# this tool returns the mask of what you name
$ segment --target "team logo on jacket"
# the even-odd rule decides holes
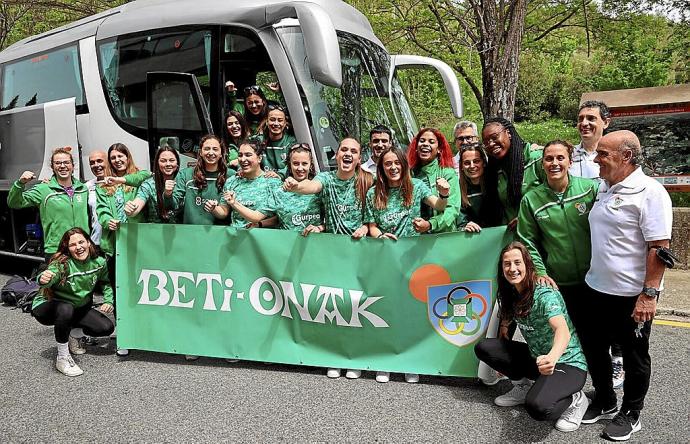
[[[579,202],[575,204],[575,207],[579,213],[581,215],[585,214],[587,210],[587,206],[585,202]]]

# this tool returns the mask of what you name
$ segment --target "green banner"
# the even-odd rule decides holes
[[[478,363],[472,348],[485,334],[494,307],[496,266],[500,250],[509,240],[504,227],[484,230],[478,235],[455,233],[392,240],[367,238],[357,241],[342,235],[313,234],[305,238],[294,232],[266,229],[236,230],[217,226],[124,224],[117,240],[117,302],[118,346],[122,348],[326,367],[366,369],[425,374],[476,376]]]

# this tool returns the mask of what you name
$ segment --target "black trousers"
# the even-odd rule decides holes
[[[105,315],[99,311],[91,307],[91,303],[87,304],[82,307],[75,308],[71,303],[55,299],[51,299],[37,306],[32,312],[33,317],[40,323],[47,326],[54,326],[54,330],[55,338],[58,343],[64,343],[68,342],[70,330],[75,327],[81,327],[88,336],[105,336],[109,335],[113,332],[114,328],[112,321]]]
[[[638,297],[628,297],[606,294],[587,287],[587,291],[577,300],[578,310],[586,314],[586,320],[576,327],[588,365],[590,374],[596,393],[596,401],[602,403],[604,407],[612,407],[616,402],[616,396],[612,383],[612,369],[609,348],[614,343],[620,344],[623,354],[623,367],[625,372],[624,393],[621,409],[640,411],[644,405],[644,399],[649,388],[651,373],[651,358],[649,354],[649,339],[651,331],[651,321],[642,324],[642,328],[638,330],[638,323],[633,320],[632,314]]]
[[[536,420],[554,420],[560,417],[572,402],[572,395],[580,391],[585,384],[587,372],[571,365],[558,363],[552,375],[540,375],[535,359],[530,354],[527,344],[505,339],[491,338],[481,340],[475,347],[475,352],[478,358],[497,371],[507,376],[512,380],[527,378],[535,381],[528,393],[525,402],[525,407],[529,415]]]

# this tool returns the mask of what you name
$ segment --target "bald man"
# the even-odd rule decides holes
[[[91,227],[91,239],[95,245],[100,245],[100,242],[102,231],[96,212],[96,194],[95,190],[97,185],[96,182],[103,179],[107,174],[108,163],[107,160],[107,152],[99,150],[92,152],[89,156],[89,164],[91,171],[95,177],[92,179],[86,182],[89,192],[88,203],[89,207]]]
[[[600,166],[600,176],[603,180],[589,218],[591,230],[592,259],[585,279],[589,290],[580,300],[582,313],[588,313],[590,321],[578,331],[595,390],[595,396],[582,421],[587,425],[603,419],[614,418],[604,429],[603,436],[622,442],[641,429],[640,415],[650,383],[651,361],[649,353],[649,336],[666,265],[657,256],[658,247],[669,247],[672,227],[672,205],[669,195],[660,183],[644,174],[641,167],[642,155],[640,143],[636,135],[629,131],[615,131],[601,138],[597,147],[595,161]],[[623,350],[623,364],[626,376],[622,404],[619,410],[612,382],[612,366],[608,351],[612,341],[618,341]]]

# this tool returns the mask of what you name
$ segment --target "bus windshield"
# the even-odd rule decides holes
[[[320,149],[315,150],[321,164],[334,168],[335,164],[334,155],[340,140],[349,135],[357,136],[363,144],[363,150],[367,151],[366,142],[369,138],[369,130],[380,123],[393,129],[394,140],[398,147],[404,149],[416,132],[417,126],[409,104],[396,78],[389,83],[390,73],[390,57],[383,48],[361,37],[343,32],[338,32],[343,78],[341,89],[324,85],[312,79],[307,60],[303,35],[299,27],[282,27],[277,30],[291,63],[297,82],[300,86],[305,108],[312,127],[316,144]],[[367,152],[362,152],[362,159],[365,160],[369,157]]]

